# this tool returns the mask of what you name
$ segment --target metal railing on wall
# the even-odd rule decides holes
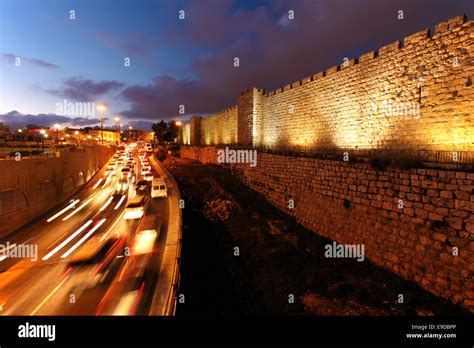
[[[361,163],[370,163],[376,166],[382,167],[392,165],[404,168],[420,168],[449,169],[467,171],[474,171],[474,151],[444,151],[405,149],[365,149],[343,148],[319,148],[299,146],[259,146],[253,147],[246,145],[224,144],[222,145],[205,145],[200,147],[215,147],[220,148],[256,150],[259,152],[292,157],[304,157]]]

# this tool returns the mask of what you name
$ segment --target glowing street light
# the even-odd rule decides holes
[[[182,122],[180,121],[176,121],[175,124],[176,126],[180,127],[182,124]]]
[[[61,126],[59,124],[56,124],[52,127],[54,127],[56,135],[56,146],[59,141],[58,136],[59,130]]]
[[[100,114],[100,124],[101,136],[102,140],[101,141],[101,145],[103,145],[103,128],[102,115],[104,110],[105,112],[106,108],[104,105],[98,105],[97,108],[99,110]]]

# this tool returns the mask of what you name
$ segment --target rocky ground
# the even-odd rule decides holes
[[[462,309],[420,288],[416,283],[408,281],[382,268],[372,265],[370,261],[358,262],[354,259],[329,259],[324,257],[324,246],[332,241],[304,228],[293,219],[275,208],[262,196],[244,185],[227,168],[214,165],[205,165],[186,159],[164,160],[164,162],[177,180],[186,205],[183,214],[183,247],[181,291],[189,293],[187,305],[178,306],[178,316],[203,311],[211,315],[253,314],[270,315],[280,314],[341,315],[423,315],[466,313]],[[398,303],[399,294],[403,295],[404,303]]]

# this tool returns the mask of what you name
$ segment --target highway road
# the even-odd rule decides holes
[[[135,182],[140,179],[141,162],[138,158],[138,148],[133,148],[130,152],[136,162],[133,175],[128,179],[129,185],[123,193],[117,194],[116,188],[123,165],[121,159],[112,176],[107,169],[113,158],[78,192],[71,199],[37,220],[0,241],[1,245],[10,245],[12,249],[22,246],[23,250],[37,250],[37,254],[29,257],[0,257],[0,314],[5,315],[146,315],[149,311],[162,257],[168,223],[169,207],[169,198],[151,198],[148,192],[149,203],[144,216],[156,216],[157,235],[138,233],[137,228],[143,219],[124,220],[124,211],[127,204],[135,195]]]

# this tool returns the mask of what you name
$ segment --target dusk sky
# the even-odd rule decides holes
[[[281,0],[253,1],[200,0],[188,1],[102,0],[63,1],[54,0],[0,0],[0,121],[20,125],[31,123],[48,126],[58,122],[64,125],[80,126],[97,124],[98,116],[57,116],[57,102],[104,102],[109,106],[104,116],[108,118],[107,125],[112,125],[114,116],[120,116],[122,123],[148,130],[151,123],[161,120],[186,119],[192,115],[204,115],[235,105],[238,93],[253,86],[270,91],[342,62],[344,57],[353,58],[425,28],[433,30],[435,24],[463,13],[474,19],[474,0],[428,0],[424,1],[360,0],[332,1],[328,0],[288,1]],[[399,10],[405,12],[403,21],[396,18]],[[288,10],[294,10],[294,20],[288,20]],[[130,57],[130,67],[123,66],[125,57]],[[179,10],[185,10],[185,20],[179,19]],[[185,106],[185,115],[179,115],[179,105]],[[240,67],[234,67],[234,57],[239,57]],[[70,10],[74,10],[76,19],[70,20]],[[15,66],[16,57],[21,58],[21,66]]]

